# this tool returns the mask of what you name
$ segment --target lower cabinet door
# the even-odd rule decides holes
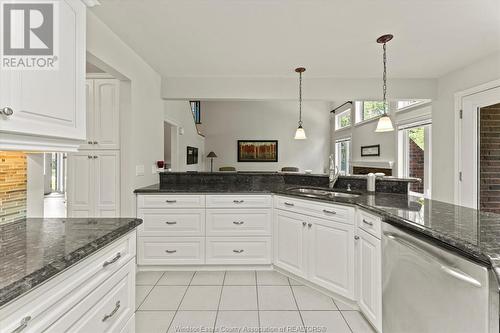
[[[308,262],[309,266],[309,280],[314,283],[348,298],[354,300],[355,296],[354,255],[354,226],[348,224],[330,221],[316,218],[308,217],[308,242],[309,258]]]
[[[381,241],[372,235],[358,228],[358,234],[359,238],[357,242],[358,284],[358,303],[361,310],[365,316],[380,333],[382,324],[382,298],[381,275]]]
[[[271,237],[207,237],[206,242],[206,264],[271,264]]]
[[[205,264],[205,241],[204,237],[138,237],[138,265],[182,265]]]
[[[302,277],[306,277],[307,273],[306,268],[306,257],[307,245],[306,247],[307,225],[306,216],[295,213],[276,209],[274,213],[274,229],[273,233],[274,261],[274,265]]]

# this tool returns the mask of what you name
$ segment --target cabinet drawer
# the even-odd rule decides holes
[[[138,228],[138,236],[204,236],[205,216],[205,209],[151,209],[147,210],[143,209],[138,212],[139,218],[143,219],[143,223]]]
[[[347,206],[330,203],[323,203],[278,196],[275,199],[275,208],[313,216],[349,224],[355,224],[354,208]]]
[[[64,332],[68,331],[75,332],[117,332],[121,330],[133,315],[135,307],[135,265],[134,261],[130,261],[127,265],[123,267],[109,279],[107,280],[98,288],[69,311],[49,328],[46,332]]]
[[[205,195],[139,195],[137,199],[138,201],[138,208],[201,208],[205,207]]]
[[[209,209],[207,212],[206,222],[207,232],[207,236],[271,236],[271,209]]]
[[[207,208],[267,208],[272,206],[272,197],[269,195],[237,195],[230,194],[226,195],[206,195],[206,202]]]
[[[205,256],[205,244],[204,237],[138,237],[138,265],[152,265],[173,264],[178,265],[203,264]]]
[[[365,211],[359,209],[358,211],[357,218],[358,227],[362,229],[371,234],[379,239],[381,238],[381,220],[379,216],[368,213]]]
[[[271,264],[271,237],[207,237],[206,254],[206,264]]]

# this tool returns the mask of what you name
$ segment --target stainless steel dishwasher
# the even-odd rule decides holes
[[[489,282],[489,272],[487,268],[413,236],[384,222],[383,225],[382,245],[383,257],[382,277],[383,299],[383,333],[457,333],[462,332],[467,333],[498,332],[498,290],[490,287]]]

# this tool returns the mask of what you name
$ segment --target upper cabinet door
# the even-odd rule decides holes
[[[86,98],[86,140],[84,144],[80,145],[79,149],[94,149],[93,143],[94,131],[94,80],[86,80],[85,86]]]
[[[57,10],[54,10],[54,45],[59,46],[54,48],[57,56],[57,69],[43,70],[1,70],[0,78],[0,109],[7,106],[13,108],[13,114],[7,117],[3,116],[0,120],[0,132],[50,137],[55,137],[74,140],[84,140],[86,136],[85,129],[85,16],[86,8],[80,0],[61,0],[55,2]]]
[[[119,149],[119,90],[118,81],[113,79],[96,79],[94,82],[94,117],[93,142],[94,148],[103,149]]]

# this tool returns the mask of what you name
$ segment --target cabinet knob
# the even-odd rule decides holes
[[[306,222],[302,222],[302,224],[304,227],[308,224]]]
[[[11,116],[14,112],[15,111],[11,108],[9,107],[5,107],[1,109],[0,108],[0,113],[6,116]]]
[[[308,227],[311,228],[312,227],[312,223],[308,223]]]
[[[88,155],[88,159],[92,159],[92,156],[90,155]]]
[[[94,154],[93,158],[96,159],[99,157],[95,155]]]
[[[92,141],[88,141],[87,144],[91,145],[93,142]]]
[[[98,142],[97,141],[93,141],[93,144],[98,144]]]
[[[355,240],[359,240],[359,236],[355,235],[354,238]]]

